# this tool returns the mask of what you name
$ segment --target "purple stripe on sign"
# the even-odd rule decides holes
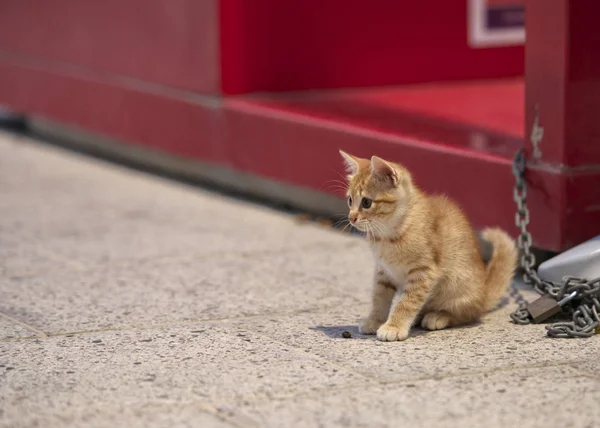
[[[525,13],[524,6],[517,6],[489,7],[486,14],[486,27],[489,29],[501,29],[520,28],[524,27],[525,17]]]

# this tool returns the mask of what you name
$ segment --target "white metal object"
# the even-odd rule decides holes
[[[538,271],[539,277],[544,280],[554,282],[561,282],[564,276],[573,276],[591,279],[600,277],[600,235],[587,241],[560,254],[540,264]]]

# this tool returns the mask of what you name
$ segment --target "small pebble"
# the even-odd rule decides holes
[[[342,337],[345,338],[351,338],[352,336],[350,332],[346,331],[345,330],[342,334]]]
[[[307,214],[297,214],[295,217],[295,221],[298,223],[306,223],[311,221],[312,220],[312,216]]]
[[[328,227],[328,228],[333,226],[333,222],[331,220],[327,219],[318,219],[318,224],[324,227]]]

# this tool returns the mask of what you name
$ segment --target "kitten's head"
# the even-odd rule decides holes
[[[348,176],[347,198],[349,209],[348,219],[351,225],[357,229],[371,235],[380,237],[394,235],[395,227],[403,218],[407,210],[408,205],[414,192],[410,173],[402,167],[374,156],[370,159],[362,159],[340,151],[345,163]]]

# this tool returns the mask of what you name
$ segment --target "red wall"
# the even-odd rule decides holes
[[[218,0],[104,0],[98,1],[76,0],[1,0],[0,5],[0,55],[18,55],[19,59],[28,56],[38,59],[76,65],[82,68],[82,73],[87,69],[137,78],[145,81],[207,93],[220,93],[218,18]]]
[[[271,0],[220,0],[222,90],[227,94],[233,94],[258,91],[276,91],[321,88],[388,85],[446,80],[517,76],[523,75],[524,59],[524,46],[480,49],[471,49],[467,43],[467,0],[430,0],[416,1],[394,0],[311,0],[293,1]]]
[[[388,0],[301,0],[111,0],[93,1],[71,0],[0,0],[0,55],[29,56],[135,78],[163,85],[209,94],[238,94],[251,92],[387,85],[447,80],[516,76],[523,73],[523,47],[472,49],[467,44],[467,0],[438,0],[416,1]]]

